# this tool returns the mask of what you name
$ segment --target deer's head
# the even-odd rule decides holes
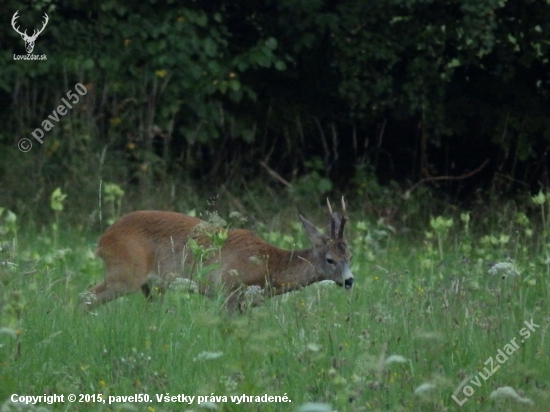
[[[20,35],[25,42],[25,47],[28,54],[31,54],[34,48],[35,42],[40,33],[44,30],[49,20],[48,14],[44,13],[44,18],[43,27],[39,30],[34,30],[31,36],[26,35],[26,30],[23,32],[20,31],[18,27],[16,27],[16,21],[18,17],[18,11],[16,11],[12,18],[12,21],[11,21],[13,29]]]
[[[342,215],[337,212],[333,212],[328,199],[327,200],[330,216],[328,235],[322,233],[310,222],[302,216],[300,216],[305,232],[313,245],[313,250],[314,258],[311,263],[315,266],[315,270],[318,280],[331,280],[347,289],[351,288],[354,281],[354,277],[350,269],[351,254],[347,246],[346,240],[344,237],[344,228],[347,218],[345,215],[345,205],[344,198],[342,198]]]

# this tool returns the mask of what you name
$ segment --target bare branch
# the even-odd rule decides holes
[[[286,180],[276,172],[272,169],[263,161],[259,161],[260,165],[265,168],[268,173],[277,180],[283,184],[288,187],[292,187],[292,184]]]
[[[422,179],[412,186],[408,191],[409,194],[419,186],[423,183],[430,181],[453,180],[460,180],[468,178],[473,176],[478,173],[488,164],[490,159],[486,159],[479,167],[474,170],[462,175],[458,176],[445,176],[429,177]]]

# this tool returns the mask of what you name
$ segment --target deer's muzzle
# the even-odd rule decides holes
[[[343,277],[344,285],[346,289],[350,289],[352,286],[354,282],[354,277],[347,263],[344,264]]]

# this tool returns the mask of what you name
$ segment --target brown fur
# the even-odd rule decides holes
[[[173,212],[151,211],[137,211],[124,216],[108,228],[99,241],[97,255],[104,260],[106,267],[105,280],[83,294],[82,304],[88,308],[93,308],[120,296],[142,290],[148,299],[154,282],[168,284],[178,277],[190,279],[198,283],[199,293],[210,295],[221,286],[227,295],[227,306],[231,309],[238,307],[242,300],[247,287],[254,286],[260,287],[264,296],[269,297],[290,291],[327,278],[350,288],[354,280],[349,269],[350,252],[343,237],[327,236],[322,234],[309,222],[300,216],[305,230],[313,245],[310,249],[291,251],[283,250],[267,243],[248,230],[234,229],[228,231],[226,240],[220,250],[214,250],[204,258],[204,262],[195,262],[188,242],[190,238],[207,249],[210,245],[208,234],[219,230],[197,218]],[[217,268],[201,279],[197,279],[197,264],[209,265],[218,264]],[[340,220],[336,218],[336,224],[340,225]]]

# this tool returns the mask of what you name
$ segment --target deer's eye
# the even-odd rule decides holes
[[[326,262],[331,265],[334,265],[336,262],[331,258],[326,258]]]

